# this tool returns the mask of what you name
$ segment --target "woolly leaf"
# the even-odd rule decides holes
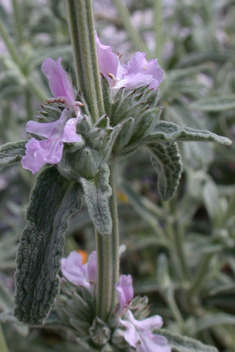
[[[164,330],[160,329],[155,332],[159,335],[165,336],[166,337],[171,348],[171,352],[218,352],[218,350],[214,347],[206,345],[202,343],[191,338],[186,337]]]
[[[231,109],[235,109],[235,94],[232,94],[228,95],[223,95],[215,97],[204,98],[197,101],[191,104],[191,108],[200,110],[205,111],[216,112],[223,111]]]
[[[25,154],[25,149],[26,151],[25,145],[27,142],[27,140],[23,140],[25,141],[22,141],[7,143],[1,146],[0,149],[0,167],[3,167],[20,161]]]
[[[144,138],[145,141],[164,141],[162,140],[169,141],[202,141],[215,142],[222,145],[229,145],[232,143],[229,139],[225,137],[219,136],[209,131],[205,130],[200,130],[186,127],[182,127],[173,123],[161,121],[156,125],[155,129]]]
[[[51,167],[44,170],[39,176],[31,195],[26,217],[27,223],[20,239],[17,258],[17,269],[15,277],[16,281],[15,312],[16,317],[21,321],[33,325],[41,325],[49,312],[59,290],[59,279],[58,272],[60,268],[60,262],[63,252],[65,241],[63,236],[67,228],[69,216],[81,207],[81,197],[82,191],[81,186],[77,183],[70,182],[61,176],[55,167]]]
[[[171,198],[174,194],[178,186],[182,170],[182,166],[181,159],[179,152],[178,147],[176,143],[167,142],[165,143],[160,143],[152,144],[148,145],[148,149],[150,150],[151,154],[151,160],[153,165],[157,172],[158,182],[158,190],[163,200],[167,200]]]
[[[103,235],[111,234],[112,228],[112,221],[109,206],[108,199],[111,195],[112,191],[109,185],[109,178],[110,172],[107,164],[103,164],[99,171],[94,179],[88,180],[81,177],[80,179],[85,195],[85,199],[90,217],[95,227],[100,234]]]

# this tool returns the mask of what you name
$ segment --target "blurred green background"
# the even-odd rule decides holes
[[[134,279],[135,293],[148,296],[151,304],[151,313],[162,315],[167,329],[198,339],[205,343],[216,346],[220,352],[235,352],[235,146],[225,147],[211,144],[191,142],[179,145],[183,159],[184,170],[178,191],[174,198],[167,202],[161,202],[156,189],[157,177],[147,154],[143,149],[119,164],[117,176],[121,243],[120,249],[122,273],[132,275]],[[161,103],[164,107],[162,119],[190,127],[205,128],[235,140],[235,0],[130,0],[123,2],[119,0],[93,0],[96,27],[102,43],[112,46],[113,50],[123,54],[123,62],[128,61],[135,51],[146,51],[148,59],[157,57],[166,75],[160,87]],[[26,138],[25,125],[27,121],[36,117],[43,101],[51,95],[47,81],[39,68],[46,57],[57,59],[61,55],[63,64],[74,80],[74,70],[64,0],[0,0],[0,144]],[[0,340],[5,351],[19,352],[78,351],[76,345],[65,332],[45,328],[29,329],[4,315],[13,305],[15,257],[17,243],[25,222],[24,216],[30,191],[36,178],[19,165],[0,170],[0,313]],[[67,236],[66,257],[71,250],[82,250],[88,253],[94,249],[94,238],[93,229],[85,208],[72,218]]]

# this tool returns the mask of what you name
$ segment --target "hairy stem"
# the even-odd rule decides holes
[[[174,292],[170,289],[168,291],[167,289],[166,296],[167,300],[169,307],[170,307],[173,314],[182,332],[184,331],[185,324],[183,318],[179,309],[176,303],[174,296]]]
[[[198,292],[201,288],[205,280],[207,273],[208,275],[209,266],[213,253],[210,253],[205,255],[197,272],[192,283],[190,288],[188,292],[188,299],[189,303],[191,303],[193,299]]]
[[[8,350],[4,335],[1,327],[1,323],[0,325],[0,351],[3,352],[8,352]]]
[[[124,25],[129,36],[133,43],[135,49],[138,50],[145,52],[148,59],[152,58],[150,52],[145,44],[136,28],[133,26],[130,15],[126,6],[123,1],[124,0],[113,0],[113,2],[117,9]]]
[[[103,101],[100,78],[97,59],[95,37],[93,15],[91,0],[67,0],[68,16],[74,58],[77,81],[79,88],[84,95],[88,105],[93,121],[96,121],[104,112],[104,108]]]
[[[96,315],[103,320],[107,320],[109,314],[111,309],[112,291],[112,270],[111,263],[112,265],[111,242],[111,235],[100,235],[96,230],[96,239],[97,261],[98,271],[97,286],[96,309]]]
[[[115,175],[116,176],[115,170],[116,162],[113,158],[112,163],[110,169],[110,184],[112,188],[112,194],[110,198],[110,205],[113,224],[112,235],[111,239],[112,249],[112,296],[111,305],[113,308],[116,302],[116,298],[115,283],[118,281],[119,277],[119,236],[118,215],[117,206],[116,189]]]
[[[22,18],[22,14],[21,7],[19,1],[20,0],[12,0],[12,6],[14,14],[16,29],[18,41],[19,44],[22,43],[23,39],[23,33]]]
[[[22,66],[20,57],[15,46],[6,29],[1,19],[0,20],[0,33],[3,40],[14,62],[21,68]]]
[[[161,31],[162,23],[162,0],[155,0],[154,3],[154,17],[155,33],[155,37],[156,49],[155,53],[157,58],[160,65],[161,67],[162,63],[161,61],[162,42],[162,29]]]

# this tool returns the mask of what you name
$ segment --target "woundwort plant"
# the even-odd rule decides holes
[[[38,121],[29,121],[25,129],[32,136],[31,140],[5,144],[0,149],[0,163],[4,166],[21,160],[22,166],[34,173],[46,166],[40,173],[30,197],[26,218],[27,222],[20,239],[17,257],[15,308],[14,313],[18,320],[31,325],[53,326],[52,321],[57,327],[69,329],[80,346],[79,351],[118,351],[163,352],[187,350],[194,351],[216,351],[193,340],[181,337],[159,329],[163,324],[160,316],[147,317],[149,310],[147,298],[134,298],[131,275],[119,277],[119,237],[115,177],[115,166],[119,159],[127,157],[141,147],[147,148],[158,177],[158,190],[163,200],[171,199],[178,185],[182,170],[182,166],[177,141],[211,141],[226,145],[231,141],[207,131],[181,127],[176,124],[160,120],[162,107],[158,105],[158,88],[163,79],[163,72],[156,59],[148,61],[143,53],[137,52],[127,64],[122,64],[119,56],[112,52],[110,47],[101,44],[93,26],[92,3],[88,0],[67,0],[68,17],[73,48],[77,87],[73,87],[67,74],[62,67],[60,58],[56,61],[49,58],[42,63],[42,70],[48,79],[53,98],[49,98],[43,105]],[[70,216],[80,209],[85,202],[95,229],[96,251],[91,254],[87,264],[83,265],[79,254],[73,251],[67,259],[62,259],[65,241],[64,237]],[[62,280],[58,275],[61,268]]]

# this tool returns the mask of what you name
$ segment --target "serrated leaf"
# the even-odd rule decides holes
[[[174,194],[178,186],[182,171],[182,165],[178,147],[175,142],[169,142],[165,143],[148,144],[148,148],[151,154],[151,160],[153,165],[157,172],[158,182],[158,190],[163,200],[167,200],[171,198]]]
[[[107,164],[103,164],[100,169],[95,178],[90,180],[81,177],[80,179],[84,192],[85,196],[85,200],[88,208],[88,212],[93,223],[98,232],[103,235],[111,234],[112,228],[112,220],[110,212],[108,200],[112,193],[112,189],[109,185],[109,178],[110,172]]]
[[[55,167],[51,167],[46,169],[39,175],[31,195],[26,217],[27,223],[25,228],[21,236],[17,257],[17,269],[15,277],[16,281],[15,312],[16,317],[21,321],[33,325],[41,325],[48,314],[59,290],[59,279],[58,272],[60,268],[60,261],[63,254],[63,250],[65,242],[64,238],[64,234],[67,228],[69,217],[77,210],[81,207],[82,190],[80,184],[76,183],[70,182],[61,176]]]
[[[191,104],[191,108],[201,110],[201,111],[216,112],[223,111],[231,109],[235,109],[235,94],[229,94],[231,95],[227,95],[215,97],[210,97],[201,99]]]
[[[27,142],[27,140],[22,140],[24,141],[13,142],[7,143],[1,146],[0,149],[0,167],[3,167],[20,161],[25,154],[25,149],[26,151],[25,145]]]
[[[172,352],[218,352],[218,350],[214,347],[206,345],[198,341],[191,338],[186,337],[164,330],[160,329],[155,332],[160,335],[165,336],[172,350]]]

